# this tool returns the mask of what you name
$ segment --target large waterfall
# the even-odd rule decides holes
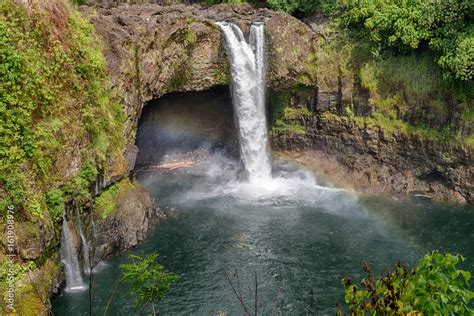
[[[78,290],[82,290],[86,288],[83,281],[79,264],[77,251],[72,243],[71,236],[68,223],[65,217],[63,217],[63,221],[61,241],[61,258],[63,263],[65,267],[66,285],[66,290],[73,291]]]
[[[265,107],[265,48],[264,27],[263,23],[253,24],[250,29],[250,35],[248,43],[241,30],[235,24],[225,22],[218,23],[222,30],[225,38],[227,54],[229,58],[232,78],[231,90],[238,125],[241,156],[250,181],[255,182],[264,181],[271,178],[271,167],[268,149],[268,142]]]

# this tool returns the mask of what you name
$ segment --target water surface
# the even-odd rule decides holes
[[[141,254],[158,252],[162,263],[181,277],[165,300],[157,305],[161,315],[213,315],[223,311],[226,315],[242,315],[243,310],[224,276],[226,270],[236,286],[236,273],[248,308],[254,310],[255,273],[258,285],[258,310],[263,314],[270,314],[275,306],[278,314],[299,315],[303,314],[334,315],[336,302],[343,303],[343,288],[339,283],[345,272],[356,277],[360,276],[362,262],[369,261],[378,275],[398,259],[413,264],[424,254],[434,249],[461,253],[468,259],[462,267],[474,273],[474,208],[470,206],[457,206],[433,203],[428,199],[417,197],[405,202],[379,198],[359,198],[342,191],[323,188],[328,184],[320,183],[305,171],[285,162],[279,162],[274,168],[274,178],[281,180],[269,186],[256,187],[248,185],[238,177],[240,166],[237,161],[215,154],[187,169],[161,173],[139,173],[138,178],[152,193],[159,205],[176,208],[176,217],[160,222],[147,240],[134,249],[110,259],[95,278],[94,309],[101,315],[114,288],[118,286],[109,308],[110,315],[145,315],[149,310],[134,307],[132,299],[125,297],[126,287],[117,282],[119,274],[118,264],[125,261],[128,253]],[[86,293],[63,293],[54,301],[54,312],[60,315],[87,315]]]
[[[343,303],[344,292],[340,282],[345,273],[361,278],[363,262],[369,262],[378,276],[398,260],[412,264],[425,254],[435,249],[463,254],[467,259],[462,267],[474,273],[474,207],[433,203],[424,197],[414,197],[407,202],[377,197],[361,197],[333,188],[299,166],[283,161],[273,162],[271,177],[249,182],[248,171],[239,160],[238,140],[252,142],[253,136],[238,139],[229,89],[214,89],[206,92],[170,95],[150,104],[144,109],[138,129],[137,142],[139,149],[136,178],[151,191],[158,206],[175,208],[176,217],[158,223],[148,239],[133,249],[108,259],[94,275],[94,313],[103,315],[108,304],[108,315],[148,315],[151,311],[147,306],[135,307],[132,298],[125,295],[127,288],[119,282],[120,274],[119,264],[127,261],[127,254],[160,253],[160,262],[181,276],[165,300],[157,305],[160,315],[242,315],[243,309],[223,274],[227,272],[235,286],[239,285],[248,309],[254,311],[255,275],[257,276],[259,314],[268,315],[274,310],[280,315],[334,315],[337,302]],[[56,315],[88,315],[87,292],[62,292],[52,303]],[[148,165],[184,161],[193,161],[193,167],[161,172],[146,172]]]

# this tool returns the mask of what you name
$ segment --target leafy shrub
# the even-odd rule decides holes
[[[61,217],[64,211],[65,205],[65,203],[62,191],[59,189],[51,189],[47,191],[46,196],[46,203],[48,207],[48,209],[52,219],[57,222]]]
[[[266,1],[258,0],[200,0],[201,3],[209,4],[228,3],[248,3],[260,5],[264,5],[274,10],[279,10],[284,11],[291,14],[300,14],[305,15],[310,14],[316,11],[316,10],[320,10],[326,14],[331,15],[338,11],[339,6],[338,1],[330,0],[264,0]]]
[[[116,199],[119,192],[119,188],[118,184],[114,184],[107,189],[98,196],[94,201],[94,209],[99,213],[100,213],[102,218],[105,219],[115,210],[116,206]]]
[[[444,1],[434,1],[416,0],[412,1],[382,0],[368,1],[348,0],[343,7],[344,14],[342,20],[344,25],[351,29],[356,29],[373,43],[373,50],[376,55],[388,50],[399,52],[406,52],[427,46],[438,54],[438,63],[444,70],[447,78],[467,81],[474,78],[473,55],[474,29],[471,20],[474,10],[473,1],[466,0]]]
[[[471,276],[469,272],[457,269],[456,265],[465,259],[460,255],[442,254],[436,251],[426,255],[419,261],[417,266],[411,269],[399,262],[382,277],[376,280],[368,264],[364,264],[364,270],[368,275],[367,279],[363,279],[358,286],[348,276],[341,281],[345,289],[345,300],[352,315],[379,314],[402,315],[407,314],[416,315],[420,313],[427,315],[466,315],[474,313],[474,309],[468,305],[474,298],[474,292],[469,289]]]
[[[289,13],[301,12],[308,13],[315,11],[318,4],[318,2],[313,0],[268,0],[267,2],[269,7],[276,10],[282,10]]]
[[[105,219],[116,210],[117,206],[117,202],[119,198],[123,196],[130,190],[134,188],[134,184],[128,179],[124,179],[119,182],[112,185],[105,190],[98,196],[94,200],[94,211],[101,215],[102,219]]]
[[[136,305],[151,305],[155,315],[155,303],[164,299],[165,296],[169,291],[172,285],[177,281],[178,277],[176,274],[170,272],[166,272],[165,267],[157,262],[158,254],[154,253],[144,257],[133,255],[129,255],[129,259],[131,259],[134,263],[120,265],[122,272],[123,270],[121,279],[130,286],[129,294],[134,297]]]

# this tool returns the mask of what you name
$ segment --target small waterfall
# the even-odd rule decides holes
[[[264,27],[263,23],[256,23],[251,25],[249,42],[246,41],[242,32],[236,25],[226,22],[219,22],[218,25],[222,30],[225,38],[227,54],[229,58],[232,78],[231,90],[239,132],[240,149],[243,162],[249,177],[250,182],[259,182],[271,179],[271,167],[268,149],[268,140],[265,107],[265,48]]]
[[[68,223],[65,217],[63,215],[63,220],[61,242],[61,259],[65,267],[66,283],[66,290],[73,291],[82,290],[86,288],[83,282],[80,267],[76,250],[71,240],[71,234],[69,228]]]
[[[78,208],[76,208],[76,219],[79,232],[81,240],[81,249],[83,260],[83,271],[86,273],[90,273],[90,264],[89,249],[89,245],[85,236],[84,231],[83,233],[82,223],[79,212]]]

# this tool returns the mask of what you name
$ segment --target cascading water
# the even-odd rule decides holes
[[[265,110],[265,50],[264,27],[263,23],[252,24],[248,43],[242,32],[236,25],[226,22],[217,23],[222,30],[225,38],[226,48],[230,63],[232,79],[231,90],[238,125],[241,156],[250,181],[252,183],[265,181],[271,179],[271,167],[268,149],[268,141]]]
[[[70,230],[66,219],[63,215],[63,220],[61,242],[61,259],[65,267],[66,283],[66,291],[75,291],[82,290],[86,288],[83,281],[77,254],[75,247],[72,243]]]
[[[76,219],[79,232],[81,240],[81,249],[83,260],[83,269],[85,273],[90,273],[90,263],[89,246],[88,242],[83,231],[81,218],[80,217],[79,211],[76,207]]]

